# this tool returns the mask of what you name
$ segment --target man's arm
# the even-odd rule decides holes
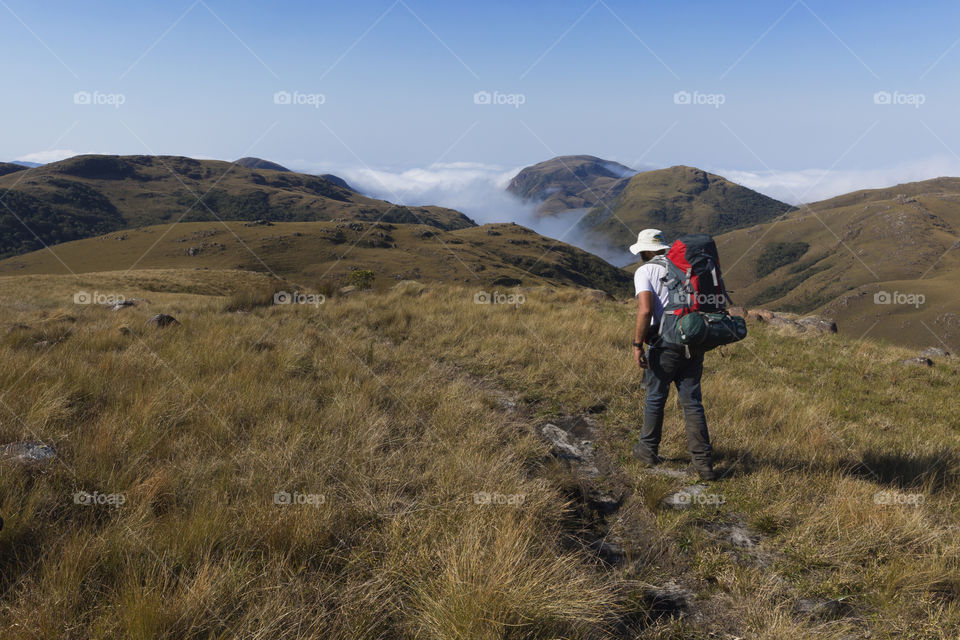
[[[653,293],[649,291],[642,291],[637,295],[638,307],[634,336],[634,359],[640,368],[645,369],[647,365],[643,344],[650,326],[651,319],[653,312]]]

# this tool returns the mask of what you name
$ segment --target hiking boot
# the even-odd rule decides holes
[[[712,463],[691,463],[687,470],[691,473],[695,473],[703,481],[708,482],[717,480],[718,475],[713,468]]]
[[[655,466],[661,463],[664,459],[652,452],[645,446],[641,443],[637,443],[633,449],[633,457],[649,466]]]

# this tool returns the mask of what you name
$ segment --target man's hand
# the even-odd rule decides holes
[[[640,369],[647,369],[648,364],[644,350],[640,347],[634,347],[634,359]]]

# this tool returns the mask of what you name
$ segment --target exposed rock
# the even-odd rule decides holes
[[[951,353],[941,348],[933,347],[929,347],[918,353],[918,357],[933,358],[943,358],[950,357]]]
[[[31,442],[24,442],[20,443],[11,443],[0,447],[0,460],[26,465],[32,465],[48,463],[55,457],[56,453],[54,449],[49,446]]]
[[[174,325],[178,325],[180,324],[174,317],[164,314],[158,314],[148,319],[147,324],[158,328],[162,328]]]
[[[741,549],[752,549],[760,539],[760,535],[755,532],[745,525],[736,523],[708,521],[701,523],[703,528],[715,535],[720,540],[734,547]]]
[[[127,307],[131,307],[136,306],[136,302],[133,300],[122,300],[115,303],[106,306],[114,311],[118,311],[123,309]]]
[[[837,333],[838,329],[837,324],[832,321],[819,316],[807,316],[797,321],[797,323],[815,332],[822,333]]]
[[[806,333],[806,327],[791,319],[780,316],[774,316],[766,321],[770,326],[779,328],[795,334]]]
[[[800,599],[794,605],[794,610],[800,615],[814,619],[825,620],[835,619],[843,616],[849,611],[850,607],[845,603],[835,599]]]
[[[746,318],[748,313],[746,308],[739,306],[733,306],[728,308],[729,315],[742,317]]]
[[[934,364],[932,360],[926,357],[918,356],[910,359],[902,360],[901,364],[905,366],[921,366],[932,367]]]
[[[540,433],[552,446],[552,453],[555,457],[569,461],[578,465],[583,473],[589,476],[599,476],[599,471],[594,462],[594,445],[597,435],[597,426],[593,419],[585,416],[571,416],[559,419],[552,423],[545,424],[540,429]]]
[[[752,309],[747,312],[746,319],[763,322],[768,322],[774,318],[775,316],[774,312],[763,309]]]
[[[648,586],[643,591],[643,598],[650,610],[650,615],[654,622],[664,617],[682,617],[689,612],[696,595],[691,591],[680,586],[676,582],[670,581],[661,586]]]
[[[342,287],[339,291],[341,295],[345,295],[345,296],[353,293],[357,291],[356,287],[352,285]]]

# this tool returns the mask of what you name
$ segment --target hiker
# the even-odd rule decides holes
[[[629,247],[632,253],[641,257],[643,263],[635,272],[635,288],[638,306],[634,337],[634,360],[644,372],[645,403],[643,425],[639,439],[633,450],[634,457],[650,466],[654,466],[663,461],[658,452],[661,439],[665,407],[671,384],[677,387],[686,425],[687,444],[692,458],[691,467],[704,482],[716,479],[712,461],[712,449],[701,396],[701,380],[704,358],[703,352],[682,347],[665,340],[661,330],[665,307],[670,306],[670,291],[667,285],[668,267],[664,256],[671,247],[664,242],[663,232],[656,229],[646,229],[639,233],[637,242]]]

